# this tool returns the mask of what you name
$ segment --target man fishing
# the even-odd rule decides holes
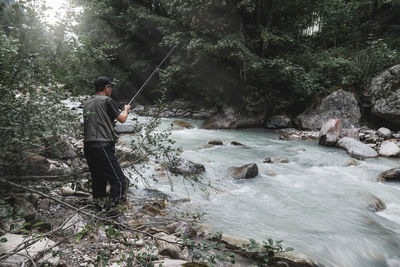
[[[125,105],[124,110],[120,112],[115,101],[110,97],[115,84],[107,77],[101,76],[96,79],[95,84],[96,93],[88,100],[84,104],[84,154],[88,164],[92,179],[92,192],[94,200],[106,199],[106,188],[107,180],[111,186],[109,199],[111,208],[117,206],[123,197],[127,186],[127,179],[123,173],[119,164],[115,156],[115,144],[118,138],[114,128],[116,119],[123,124],[126,121],[131,105]]]

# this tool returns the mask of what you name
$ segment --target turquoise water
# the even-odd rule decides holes
[[[261,241],[267,237],[284,241],[283,245],[295,248],[293,254],[329,266],[400,266],[400,184],[377,183],[376,179],[379,174],[388,169],[399,166],[399,159],[378,158],[359,161],[359,166],[347,166],[351,159],[344,150],[318,146],[317,142],[300,142],[279,140],[278,135],[271,131],[260,129],[232,130],[209,130],[199,129],[200,121],[185,120],[192,122],[197,128],[173,130],[172,137],[183,150],[183,158],[205,165],[206,171],[202,176],[220,190],[206,198],[200,193],[186,188],[178,177],[172,194],[166,178],[160,175],[160,181],[155,187],[176,197],[187,197],[188,192],[192,201],[189,205],[201,207],[206,213],[207,225],[214,230],[223,232],[227,235],[243,239],[252,238]],[[236,181],[231,178],[231,167],[244,165],[248,163],[257,163],[260,174],[252,180]],[[368,209],[368,203],[375,196],[383,201],[387,207],[383,212],[374,213]],[[266,164],[262,160],[269,156],[282,156],[289,159],[289,163]],[[202,148],[211,139],[223,140],[224,145],[211,148]],[[160,129],[166,129],[173,119],[164,119]],[[230,141],[238,141],[246,146],[231,146]],[[125,136],[120,139],[127,141],[132,137]]]

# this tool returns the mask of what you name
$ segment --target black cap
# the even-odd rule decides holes
[[[98,88],[111,84],[112,85],[116,85],[116,83],[111,82],[111,81],[108,77],[102,76],[101,76],[97,78],[95,82],[95,87]]]

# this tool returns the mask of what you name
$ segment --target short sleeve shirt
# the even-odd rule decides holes
[[[111,120],[112,121],[116,120],[120,113],[117,106],[116,102],[111,98],[110,97],[105,100],[105,101],[107,108],[107,112]]]

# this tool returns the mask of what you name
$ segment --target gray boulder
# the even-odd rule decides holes
[[[353,93],[342,90],[339,90],[335,92],[322,99],[320,106],[315,110],[307,111],[297,116],[295,120],[296,125],[300,128],[305,129],[311,129],[313,130],[321,128],[324,122],[331,118],[336,118],[340,119],[343,128],[350,128],[353,124],[356,128],[359,124],[359,121],[361,117],[361,113],[356,99]]]
[[[329,119],[323,124],[319,133],[319,145],[328,146],[332,146],[336,144],[342,133],[341,123],[339,119]]]
[[[45,140],[45,145],[49,148],[45,150],[43,154],[46,157],[56,159],[73,159],[77,157],[78,156],[74,148],[71,144],[61,137],[57,135],[54,135],[49,137]]]
[[[393,123],[400,124],[400,86],[399,88],[400,80],[400,65],[395,65],[376,76],[371,82],[365,90],[363,94],[363,98],[365,101],[364,105],[371,108],[371,115],[385,120],[389,120]]]
[[[392,168],[394,169],[390,169],[380,174],[377,180],[381,182],[387,181],[388,182],[400,182],[400,168]]]
[[[255,116],[247,115],[242,115],[237,112],[232,108],[228,107],[223,110],[223,112],[215,115],[205,121],[202,128],[207,129],[228,129],[245,128],[258,127],[262,125],[263,117],[262,115]]]
[[[371,158],[378,157],[378,153],[373,149],[367,145],[358,140],[348,137],[343,137],[337,142],[337,146],[344,149],[354,158],[358,159]]]
[[[169,171],[176,174],[190,175],[199,174],[205,171],[205,169],[204,165],[179,158],[168,167]]]
[[[286,115],[274,115],[266,122],[265,127],[270,129],[274,129],[287,128],[292,127],[292,122],[291,118]]]
[[[378,129],[376,133],[377,133],[377,135],[385,139],[391,138],[392,137],[392,133],[390,129],[383,127],[382,127]]]
[[[380,156],[389,157],[396,157],[400,155],[400,150],[399,146],[395,143],[390,141],[384,141],[381,145],[378,152]]]
[[[253,163],[251,163],[243,166],[234,168],[233,174],[233,178],[237,180],[240,179],[248,179],[256,177],[258,174],[258,168],[257,164]]]
[[[115,131],[119,134],[130,134],[139,132],[141,129],[142,128],[137,125],[139,124],[125,124],[117,123],[115,127]]]

